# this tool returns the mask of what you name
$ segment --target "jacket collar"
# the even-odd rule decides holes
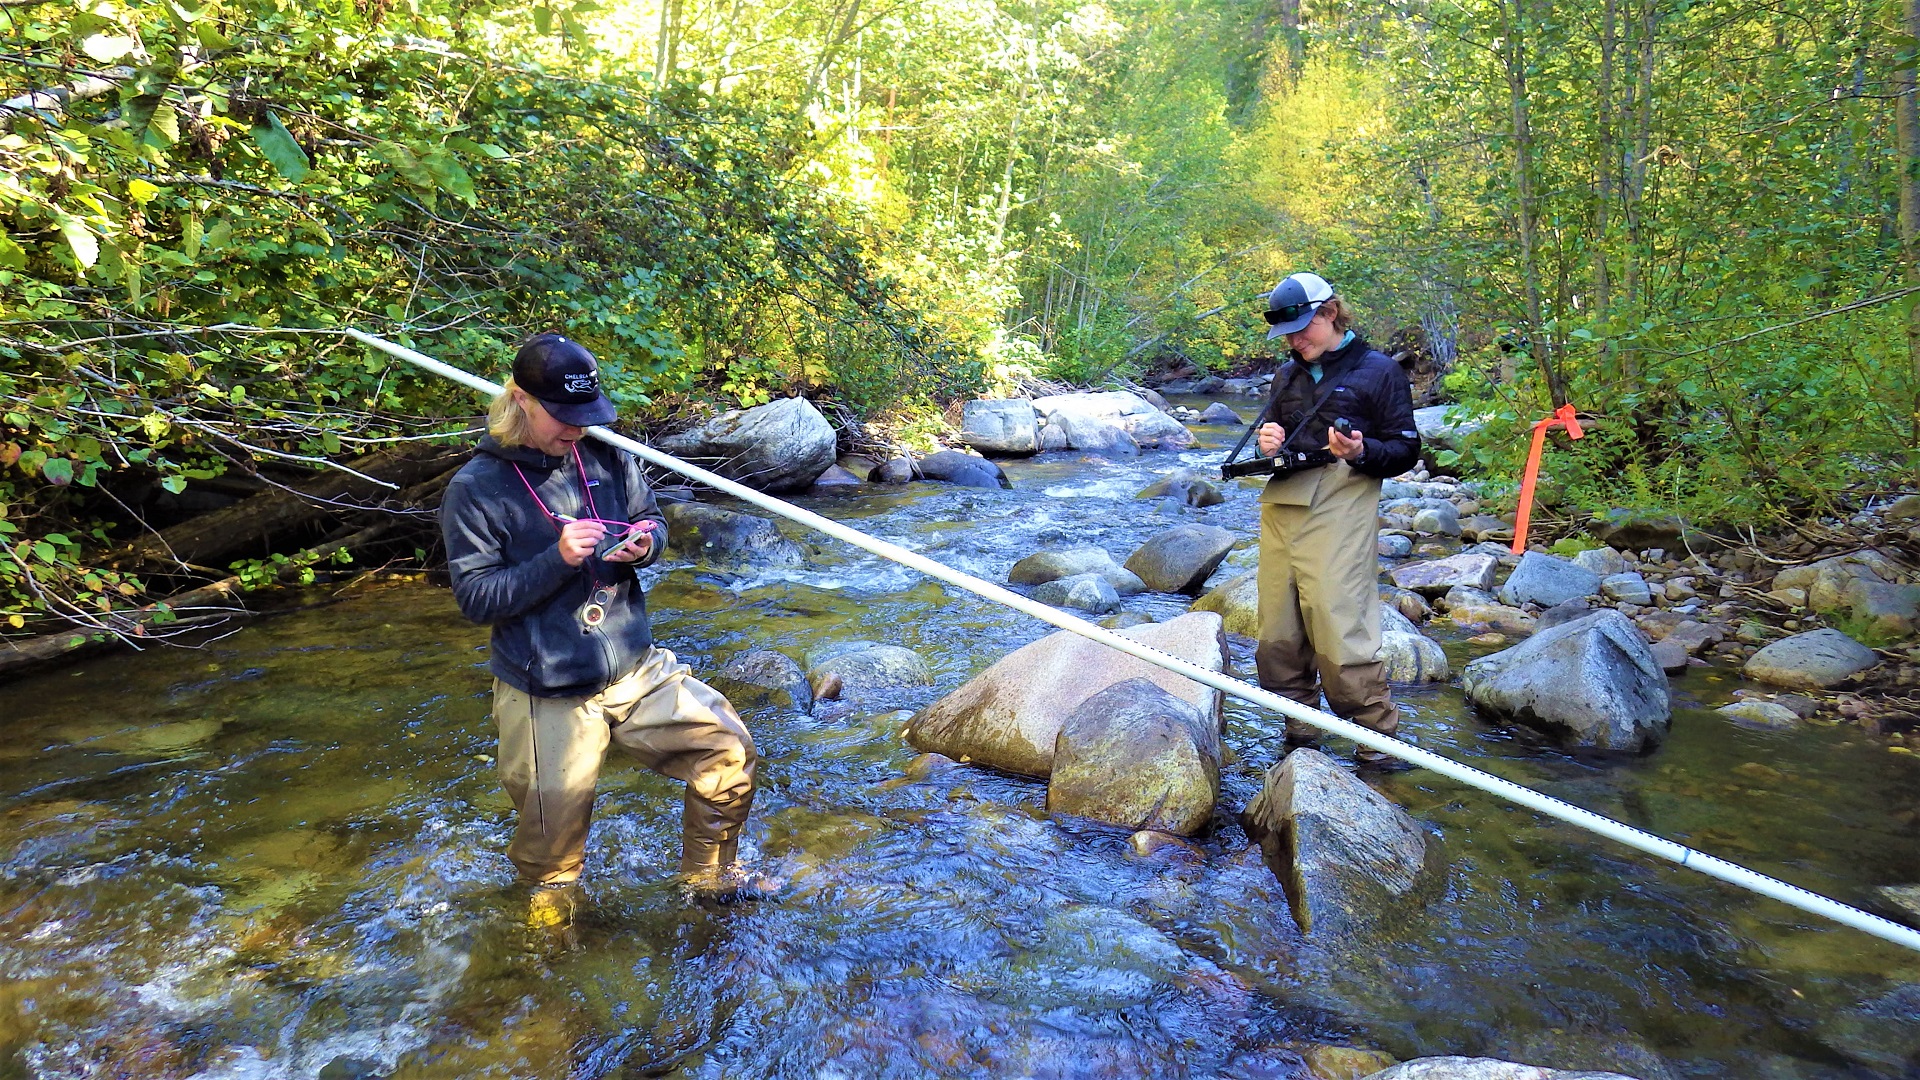
[[[1352,339],[1343,346],[1322,355],[1319,363],[1322,369],[1322,380],[1341,376],[1370,351],[1372,347],[1356,332]],[[1290,353],[1290,361],[1298,374],[1307,374],[1309,365],[1302,361],[1297,353]]]
[[[507,447],[501,445],[491,434],[483,435],[478,445],[478,451],[506,461],[527,467],[550,471],[564,465],[565,459],[549,455],[535,448],[523,446]]]

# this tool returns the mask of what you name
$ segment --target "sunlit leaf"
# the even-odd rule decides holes
[[[275,113],[269,110],[252,127],[252,139],[267,159],[288,182],[299,183],[310,170],[310,162],[306,154]]]

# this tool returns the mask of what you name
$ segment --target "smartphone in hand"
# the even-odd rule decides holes
[[[657,524],[649,518],[635,523],[627,533],[615,542],[610,534],[595,556],[604,561],[634,550],[640,546],[642,540],[650,537]]]

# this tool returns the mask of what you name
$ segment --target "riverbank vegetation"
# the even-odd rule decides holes
[[[624,411],[647,422],[796,391],[841,406],[833,415],[929,425],[955,396],[1010,392],[1029,379],[1091,384],[1173,371],[1222,372],[1271,357],[1258,315],[1265,290],[1291,269],[1317,268],[1357,302],[1378,343],[1419,352],[1449,399],[1488,419],[1456,466],[1497,480],[1517,472],[1526,424],[1571,401],[1592,435],[1548,460],[1570,516],[1621,504],[1736,525],[1829,512],[1912,482],[1920,425],[1914,234],[1913,5],[1831,0],[1788,10],[1723,0],[1356,2],[1133,0],[1087,3],[686,0],[285,4],[267,0],[9,0],[0,6],[0,623],[0,633],[154,631],[126,610],[168,595],[310,574],[315,559],[413,552],[423,532],[367,506],[418,510],[445,469],[432,438],[469,431],[476,403],[339,337],[351,325],[495,374],[525,332],[558,326],[597,350]],[[273,493],[291,505],[335,508],[246,551],[211,543],[204,561],[156,543],[152,532],[233,500]]]

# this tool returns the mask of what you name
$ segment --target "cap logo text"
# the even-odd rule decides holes
[[[563,384],[565,391],[571,394],[598,394],[599,389],[596,375],[591,373],[570,373],[563,376]]]

